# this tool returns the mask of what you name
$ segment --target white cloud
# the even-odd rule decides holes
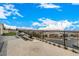
[[[7,19],[8,16],[12,16],[13,15],[23,17],[19,12],[19,10],[15,8],[16,7],[12,4],[5,4],[1,6],[0,7],[0,19]]]
[[[71,21],[65,20],[57,21],[46,18],[42,18],[38,19],[39,21],[40,22],[35,22],[37,23],[33,26],[39,26],[38,30],[72,30],[79,29],[79,21],[69,22]],[[41,24],[41,26],[37,25],[40,24]],[[33,24],[34,24],[34,23],[33,22]]]
[[[15,13],[15,14],[21,17],[23,17],[20,13],[16,12]]]
[[[0,6],[0,18],[2,19],[6,19],[6,17],[4,13],[5,12],[4,7]]]
[[[14,9],[14,5],[10,4],[7,4],[3,6],[8,10],[13,10]]]
[[[4,23],[4,27],[7,29],[16,29],[16,26],[12,26],[5,24]]]
[[[21,27],[13,26],[5,24],[4,23],[4,27],[7,29],[17,29],[15,28],[22,29],[34,29],[31,27]]]
[[[29,29],[33,30],[33,28],[31,27],[16,27],[19,29]]]
[[[35,26],[38,25],[36,26],[40,26],[42,25],[37,22],[35,22],[31,25]]]
[[[9,16],[13,13],[11,12],[5,11],[5,15],[4,13],[5,16]]]
[[[50,3],[42,3],[37,7],[44,8],[60,8],[60,6]]]

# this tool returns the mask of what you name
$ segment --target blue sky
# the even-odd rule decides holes
[[[11,27],[15,28],[13,27],[17,28],[15,27],[24,28],[28,28],[35,29],[44,30],[42,29],[47,30],[79,30],[79,4],[65,3],[16,3],[8,4],[0,3],[0,16],[1,14],[0,19],[0,23],[4,23],[5,25],[5,26],[9,28],[9,27],[13,28]]]

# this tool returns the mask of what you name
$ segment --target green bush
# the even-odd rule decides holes
[[[16,35],[16,32],[11,32],[7,33],[3,33],[3,36],[12,36]]]

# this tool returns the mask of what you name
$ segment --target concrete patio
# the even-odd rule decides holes
[[[9,38],[7,45],[7,55],[10,56],[75,56],[79,55],[79,54],[77,54],[71,51],[63,49],[64,48],[60,48],[56,46],[54,46],[44,42],[36,40],[30,41],[26,41],[20,38],[12,37],[14,38],[10,37]],[[12,39],[11,40],[11,38],[12,38]]]

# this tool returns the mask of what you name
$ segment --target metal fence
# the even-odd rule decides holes
[[[45,41],[43,40],[48,41],[49,41],[50,44],[50,42],[58,44],[60,47],[62,45],[65,49],[70,48],[74,51],[74,49],[75,51],[76,49],[79,54],[79,31],[49,31],[35,30],[25,30],[27,31],[23,31],[23,32],[32,36],[33,37],[41,38],[40,39],[41,41]]]
[[[44,35],[43,38],[48,41],[58,44],[59,46],[63,45],[65,49],[70,48],[72,48],[73,52],[75,49],[78,53],[79,51],[79,31],[44,31],[43,34]]]

